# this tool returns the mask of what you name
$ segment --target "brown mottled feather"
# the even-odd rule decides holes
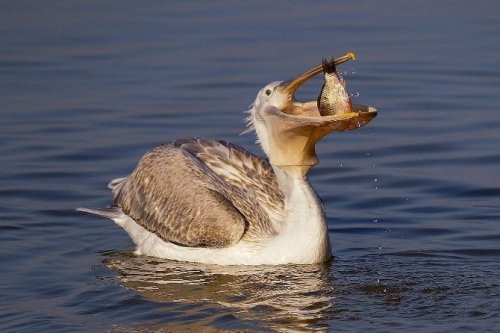
[[[169,242],[187,246],[226,247],[234,244],[243,239],[248,241],[276,235],[284,218],[284,197],[277,184],[273,170],[267,161],[248,152],[238,146],[222,141],[208,141],[197,139],[180,139],[171,144],[159,146],[148,152],[141,160],[138,166],[129,177],[116,187],[114,204],[119,207],[139,224]]]

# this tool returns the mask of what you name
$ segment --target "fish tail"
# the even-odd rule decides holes
[[[328,61],[325,59],[322,60],[322,65],[323,71],[325,74],[328,73],[335,73],[336,71],[335,59],[333,58],[329,61]]]

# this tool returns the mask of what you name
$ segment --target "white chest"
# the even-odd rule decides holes
[[[278,236],[269,242],[269,252],[284,261],[296,263],[313,263],[322,262],[328,260],[331,255],[331,249],[325,215],[323,206],[320,199],[311,187],[307,179],[288,179],[287,182],[285,205],[286,214],[285,223],[283,228]]]

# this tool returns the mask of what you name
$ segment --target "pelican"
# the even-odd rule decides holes
[[[316,100],[304,103],[296,101],[294,94],[301,84],[323,71],[319,65],[287,82],[272,82],[260,90],[248,113],[249,130],[255,130],[260,145],[268,159],[261,158],[234,144],[224,141],[211,141],[199,139],[180,139],[154,148],[144,155],[133,172],[128,177],[112,180],[108,186],[114,194],[113,204],[105,209],[77,208],[81,211],[111,219],[128,233],[136,246],[135,254],[182,261],[226,265],[314,264],[329,261],[332,255],[324,208],[321,200],[312,187],[307,177],[309,170],[318,163],[314,145],[322,138],[333,131],[345,131],[361,127],[373,119],[377,113],[376,108],[353,104],[350,110],[329,116],[320,116]],[[333,60],[337,65],[354,58],[354,54],[350,52]]]

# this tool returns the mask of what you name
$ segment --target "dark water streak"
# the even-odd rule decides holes
[[[339,4],[324,2],[308,4],[259,1],[246,4],[231,2],[150,2],[3,1],[0,5],[0,263],[0,332],[178,331],[325,331],[496,332],[500,326],[500,119],[498,89],[500,85],[500,6],[494,1],[426,1],[407,3],[361,1]],[[359,61],[342,67],[355,102],[379,107],[379,116],[367,129],[330,136],[317,146],[321,162],[309,176],[325,204],[335,259],[328,265],[270,267],[219,267],[172,262],[132,255],[132,245],[125,233],[112,223],[75,214],[75,206],[100,207],[109,204],[110,194],[104,185],[111,179],[128,174],[144,152],[159,143],[186,136],[229,140],[260,153],[251,135],[242,136],[244,111],[264,84],[277,80],[286,80],[323,58],[356,50]],[[299,99],[315,99],[322,83],[317,78],[298,92]]]

